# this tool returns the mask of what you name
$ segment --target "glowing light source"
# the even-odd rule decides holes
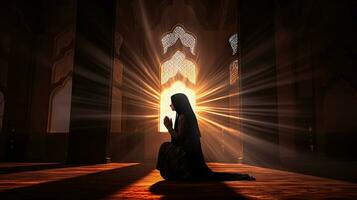
[[[186,58],[185,54],[180,51],[176,51],[176,53],[172,56],[170,60],[165,61],[161,66],[161,81],[162,89],[160,97],[160,108],[159,131],[162,132],[166,132],[167,130],[163,124],[163,120],[166,115],[174,121],[175,119],[175,112],[171,110],[170,106],[171,102],[171,96],[176,93],[182,93],[186,94],[190,102],[193,109],[195,109],[196,101],[196,96],[195,91],[185,85],[186,81],[180,79],[186,79],[193,84],[197,83],[196,82],[196,75],[195,64],[191,61]],[[166,34],[161,40],[165,54],[167,52],[168,48],[174,45],[179,38],[183,45],[190,48],[192,54],[194,54],[194,49],[196,44],[196,40],[194,36],[188,33],[180,26],[176,26],[171,33]],[[169,82],[169,80],[173,80],[176,82]],[[181,77],[176,75],[182,75]]]
[[[185,93],[188,98],[193,109],[194,111],[196,107],[196,95],[194,91],[186,87],[184,83],[177,81],[170,88],[163,90],[161,94],[160,109],[160,118],[159,122],[160,132],[166,132],[167,130],[165,126],[163,124],[163,120],[165,116],[167,116],[172,119],[173,123],[175,119],[175,112],[171,110],[170,106],[171,102],[171,97],[173,94],[180,93]]]
[[[196,82],[195,69],[195,64],[189,60],[186,59],[184,54],[182,52],[178,51],[177,51],[170,60],[167,61],[162,64],[161,73],[161,84],[162,84],[166,83],[169,79],[173,77],[178,73],[189,79],[190,82],[194,83]]]
[[[164,53],[166,53],[169,47],[173,46],[177,41],[179,39],[184,46],[189,47],[192,54],[195,55],[194,50],[196,42],[196,40],[194,36],[188,33],[180,26],[176,26],[172,32],[167,34],[163,37],[161,41],[164,49]]]

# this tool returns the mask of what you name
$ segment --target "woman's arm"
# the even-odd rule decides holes
[[[178,139],[183,136],[184,131],[185,127],[185,117],[184,115],[180,115],[178,119],[178,130],[176,131],[171,127],[169,130],[169,132],[172,136],[173,137],[176,139]]]

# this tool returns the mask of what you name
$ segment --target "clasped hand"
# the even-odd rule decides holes
[[[173,129],[172,126],[172,119],[167,117],[166,115],[164,119],[164,124],[165,126],[169,131]]]

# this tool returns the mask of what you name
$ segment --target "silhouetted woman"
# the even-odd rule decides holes
[[[246,174],[240,174],[220,173],[212,172],[205,162],[201,147],[200,138],[201,136],[196,117],[186,95],[181,93],[171,96],[171,109],[176,112],[176,117],[174,127],[172,127],[172,120],[166,116],[164,119],[164,124],[171,136],[171,142],[166,142],[161,145],[158,158],[157,167],[162,177],[167,180],[246,180],[254,180],[254,178]]]

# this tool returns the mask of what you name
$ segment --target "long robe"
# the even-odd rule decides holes
[[[208,167],[205,162],[202,151],[201,147],[200,138],[198,135],[190,134],[190,129],[189,129],[187,120],[184,114],[182,114],[177,117],[175,125],[175,129],[170,131],[171,137],[171,142],[166,142],[161,145],[158,158],[157,167],[160,171],[161,175],[168,180],[178,180],[199,179],[203,179],[208,178],[212,175],[212,171]]]
[[[174,128],[169,127],[169,132],[171,135],[171,142],[166,142],[161,145],[157,163],[157,169],[159,170],[162,177],[167,180],[255,180],[254,178],[246,174],[232,173],[226,173],[212,172],[206,164],[204,158],[201,147],[201,143],[200,140],[201,136],[196,117],[188,100],[187,96],[181,93],[171,96],[171,100],[172,104],[177,114],[175,121]]]

